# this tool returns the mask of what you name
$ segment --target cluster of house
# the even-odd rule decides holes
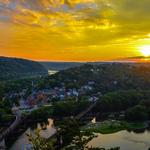
[[[34,92],[29,96],[26,98],[21,98],[19,102],[20,108],[21,109],[27,109],[35,107],[40,105],[45,104],[47,103],[49,99],[47,95],[44,94],[40,91],[36,92]]]
[[[19,108],[23,110],[26,109],[30,109],[39,106],[48,104],[54,99],[60,100],[64,100],[66,98],[71,98],[73,97],[78,98],[78,96],[85,94],[86,94],[87,91],[89,91],[93,90],[93,85],[96,83],[93,81],[89,81],[87,84],[82,86],[78,89],[75,88],[67,89],[63,86],[61,87],[57,87],[49,89],[45,89],[37,91],[33,91],[27,98],[23,98],[25,94],[25,91],[22,92],[15,96],[19,96],[21,97],[19,103]],[[90,101],[96,101],[98,99],[96,95],[92,95],[88,97],[89,102]]]
[[[12,99],[22,97],[26,94],[27,89],[23,89],[22,91],[18,92],[10,92],[6,94],[5,95],[3,98],[4,99]]]

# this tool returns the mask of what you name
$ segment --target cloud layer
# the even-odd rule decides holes
[[[0,0],[0,54],[14,56],[31,58],[32,59],[55,60],[91,61],[100,60],[108,60],[121,57],[133,57],[140,54],[138,46],[146,44],[150,44],[149,40],[150,34],[150,8],[149,10],[150,0],[77,0],[4,0]]]

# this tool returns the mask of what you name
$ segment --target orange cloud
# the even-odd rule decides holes
[[[4,0],[0,0],[0,54],[10,56],[24,57],[32,59],[53,60],[61,60],[70,61],[68,60],[79,61],[110,60],[115,58],[124,57],[135,56],[139,55],[137,47],[146,44],[146,45],[150,44],[149,40],[150,12],[149,8],[150,2],[148,1],[134,0],[130,1],[122,0],[118,1],[114,0]]]

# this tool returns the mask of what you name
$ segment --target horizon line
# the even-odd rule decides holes
[[[56,62],[63,63],[101,63],[99,62],[104,63],[108,63],[106,62],[111,63],[116,62],[120,63],[118,62],[122,63],[120,62],[125,63],[150,63],[150,56],[146,57],[142,56],[128,57],[123,58],[119,58],[111,60],[102,60],[88,61],[89,60],[85,61],[70,61],[72,60],[68,61],[70,60],[67,61],[63,60],[65,61],[61,60],[39,60],[22,57],[10,56],[1,56],[0,54],[0,58],[10,58],[23,59],[32,61],[41,62],[51,62],[56,63],[54,62],[58,63]],[[147,59],[149,60],[144,60]]]

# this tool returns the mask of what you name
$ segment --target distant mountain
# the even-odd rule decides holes
[[[76,67],[78,67],[85,64],[91,64],[96,65],[105,64],[109,63],[108,64],[112,62],[40,62],[46,69],[51,70],[56,70],[57,71],[64,70]]]
[[[129,60],[128,61],[126,57],[126,59],[121,59],[117,61],[112,61],[104,62],[106,61],[102,62],[104,61],[98,62],[40,62],[40,64],[41,64],[48,70],[55,70],[57,71],[64,70],[76,67],[81,67],[79,66],[87,64],[96,65],[108,64],[117,63],[124,63],[128,64],[137,63],[133,61],[129,61],[131,60],[131,56]],[[132,57],[132,59],[135,58],[143,58],[142,56],[140,57]],[[145,64],[139,61],[139,63],[141,63],[142,65]],[[146,64],[148,64],[147,62]]]
[[[28,76],[35,75],[39,75],[45,73],[47,73],[47,71],[40,63],[33,61],[24,59],[14,58],[0,57],[0,80],[12,79],[15,78]]]
[[[75,62],[40,62],[46,69],[51,70],[59,70],[57,71],[61,70],[65,70],[71,68],[80,66],[84,64],[85,63]]]

